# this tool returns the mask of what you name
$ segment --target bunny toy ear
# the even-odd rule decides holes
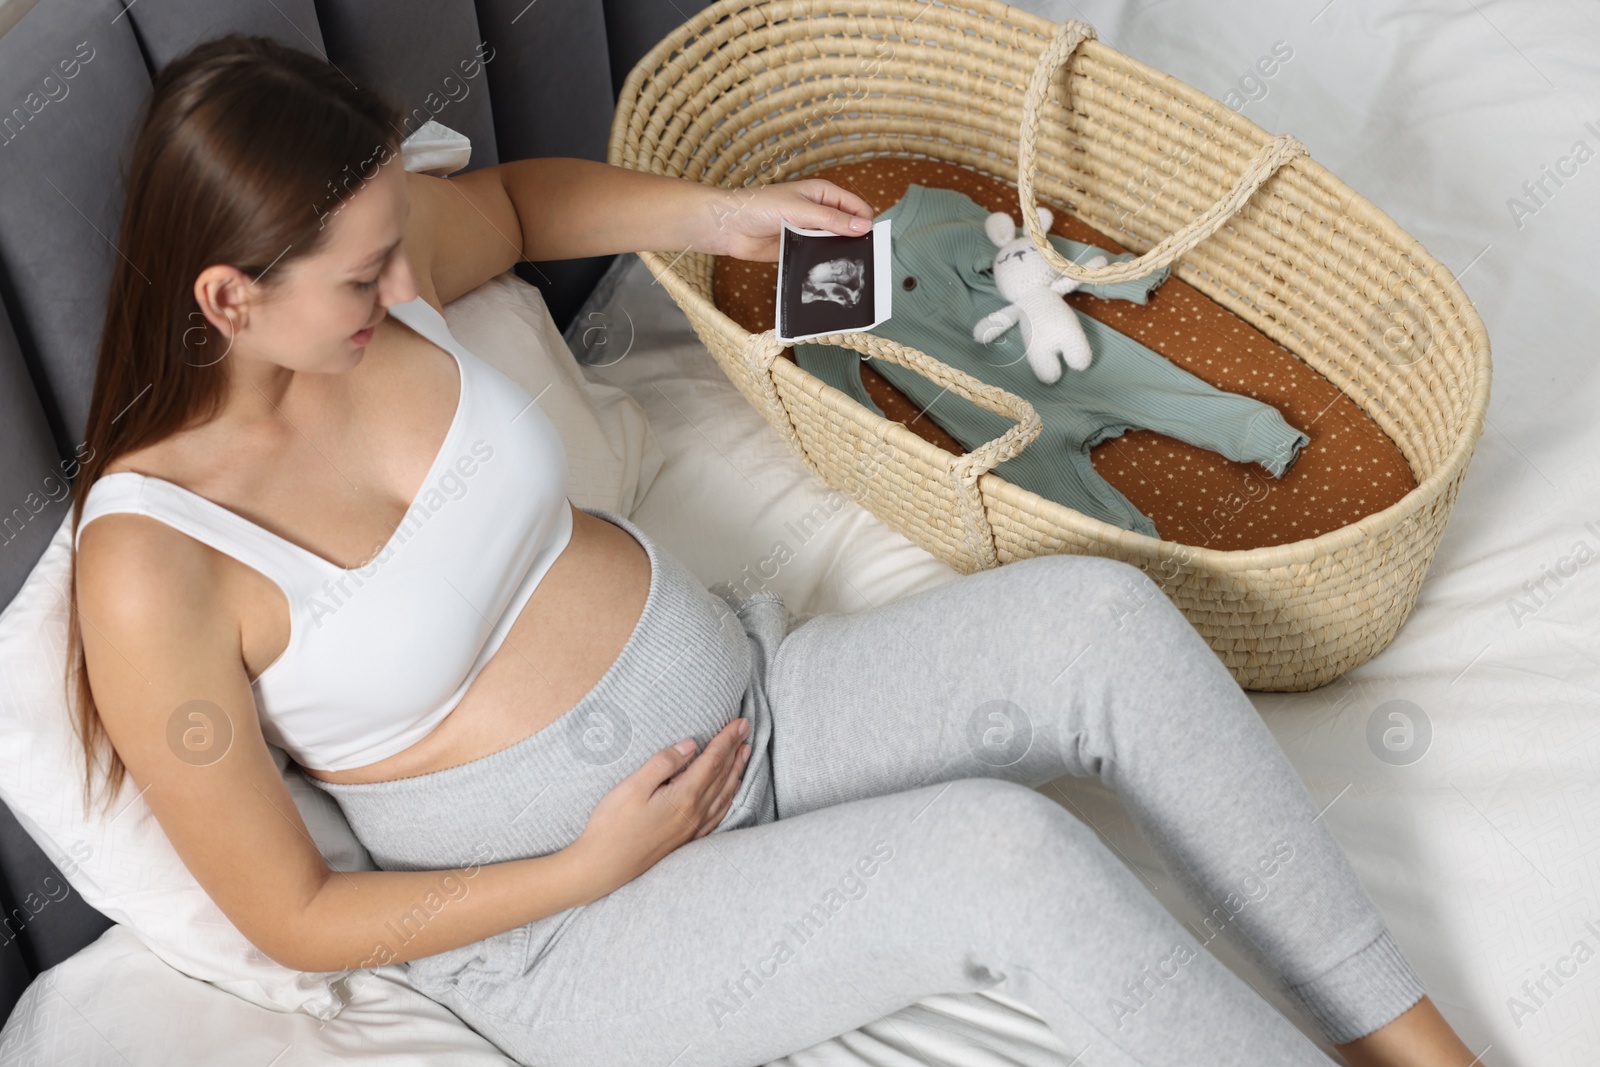
[[[1005,245],[1016,236],[1016,227],[1011,217],[1008,213],[1001,211],[990,214],[986,219],[984,228],[987,236],[996,247]]]
[[[1051,211],[1046,207],[1036,205],[1036,213],[1043,229],[1048,231],[1051,225],[1053,218]]]

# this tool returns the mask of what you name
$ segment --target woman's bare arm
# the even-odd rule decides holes
[[[710,205],[719,191],[697,183],[576,158],[553,157],[507,162],[446,179],[412,173],[406,174],[411,211],[407,224],[406,248],[421,285],[424,276],[436,287],[439,305],[448,303],[523,260],[540,261],[587,257],[648,249],[681,250],[710,222]]]
[[[512,161],[446,178],[407,173],[409,208],[405,245],[423,296],[438,309],[523,260],[546,261],[640,251],[696,251],[757,261],[776,262],[781,220],[803,228],[825,228],[841,234],[859,233],[870,224],[874,212],[865,200],[825,179],[812,178],[751,188],[728,189],[578,158],[550,157]]]
[[[572,851],[502,863],[485,853],[482,865],[441,872],[331,872],[307,831],[262,736],[243,661],[238,623],[222,609],[223,557],[147,516],[110,514],[84,528],[79,554],[78,594],[88,673],[103,722],[129,773],[189,871],[246,938],[269,957],[294,970],[331,971],[401,962],[470,943],[604,894],[584,879],[585,866]]]

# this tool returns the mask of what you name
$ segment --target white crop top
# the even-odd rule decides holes
[[[566,451],[552,422],[525,390],[455,341],[440,313],[420,297],[387,309],[396,319],[455,356],[459,369],[459,402],[442,446],[400,525],[374,559],[349,571],[174,483],[128,471],[104,475],[91,486],[77,534],[99,515],[129,511],[155,518],[259,571],[278,585],[287,599],[292,632],[285,651],[252,682],[264,737],[309,769],[340,771],[367,765],[402,751],[426,735],[451,712],[500,645],[524,604],[571,538]]]

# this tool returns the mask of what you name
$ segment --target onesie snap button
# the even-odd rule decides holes
[[[912,290],[916,287],[917,282],[914,276],[907,276],[903,281],[903,288],[907,290]]]

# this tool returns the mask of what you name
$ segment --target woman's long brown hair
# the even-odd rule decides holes
[[[403,133],[399,109],[315,57],[264,38],[233,34],[199,44],[164,67],[155,79],[129,160],[115,262],[98,351],[96,371],[73,503],[74,538],[90,488],[116,458],[212,419],[225,399],[227,338],[209,324],[193,295],[194,281],[206,266],[228,263],[270,288],[287,263],[322,247],[327,222],[382,161],[396,156]],[[92,808],[97,766],[105,759],[106,810],[120,791],[127,771],[105,732],[89,685],[76,602],[76,554],[72,562],[66,685],[85,759],[83,807]]]

